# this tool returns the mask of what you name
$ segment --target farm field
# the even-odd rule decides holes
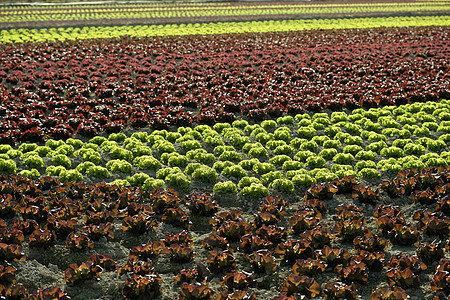
[[[312,2],[152,3],[0,6],[0,296],[11,299],[445,299],[450,296],[450,216],[450,58],[448,1],[402,1]]]

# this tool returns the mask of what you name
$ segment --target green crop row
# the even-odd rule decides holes
[[[46,41],[90,39],[97,38],[116,38],[125,36],[136,37],[186,35],[260,32],[293,31],[327,29],[362,28],[391,27],[432,26],[450,26],[450,16],[441,16],[395,17],[360,18],[353,18],[298,20],[231,22],[225,22],[186,24],[148,25],[128,26],[124,26],[68,28],[29,29],[23,28],[4,30],[0,31],[0,43],[39,42]]]
[[[49,140],[44,144],[24,143],[15,148],[9,145],[0,145],[0,171],[6,173],[20,173],[25,176],[36,178],[42,175],[57,176],[63,181],[80,180],[86,177],[113,182],[119,185],[142,185],[147,189],[160,186],[169,186],[186,189],[196,182],[211,185],[216,193],[236,192],[257,197],[269,194],[272,189],[290,193],[301,187],[307,187],[316,182],[327,181],[349,175],[361,178],[379,178],[385,173],[395,173],[405,168],[422,168],[428,166],[447,166],[450,161],[450,101],[444,100],[438,103],[430,102],[365,110],[357,108],[350,113],[339,112],[308,114],[281,117],[276,120],[266,120],[258,124],[250,124],[244,120],[227,123],[218,123],[213,126],[199,125],[194,128],[180,127],[177,131],[157,130],[150,132],[135,132],[130,137],[121,132],[105,136],[97,136],[86,142],[72,138],[62,141]],[[386,135],[387,129],[395,130],[392,134]],[[114,180],[119,177],[127,179]]]
[[[376,13],[385,13],[427,11],[441,11],[449,8],[444,4],[427,1],[429,2],[409,3],[383,3],[383,6],[376,3],[351,3],[335,5],[309,4],[300,3],[296,4],[291,3],[282,5],[278,4],[267,5],[258,5],[222,6],[212,5],[205,3],[197,7],[193,7],[166,5],[159,5],[156,7],[144,7],[141,5],[131,5],[131,10],[129,3],[125,9],[117,6],[101,6],[94,9],[78,6],[68,10],[67,7],[53,6],[55,8],[43,7],[38,10],[21,10],[17,7],[13,10],[3,11],[0,8],[0,22],[14,22],[61,21],[111,19],[151,19],[183,17],[187,18],[224,16],[281,15],[318,14],[329,14]]]

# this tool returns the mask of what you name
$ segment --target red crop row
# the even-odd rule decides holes
[[[233,35],[229,34],[210,36],[164,37],[137,39],[92,40],[10,45],[0,45],[0,143],[12,143],[17,140],[40,141],[47,136],[53,138],[67,138],[76,133],[90,137],[102,131],[111,132],[121,131],[125,126],[164,128],[171,125],[188,126],[193,122],[211,124],[215,122],[232,121],[237,113],[256,120],[309,110],[317,111],[326,108],[336,109],[374,106],[450,98],[448,28],[410,28],[322,31]]]
[[[0,265],[0,294],[17,293],[28,293],[24,286],[16,283],[16,269],[6,262],[26,260],[23,248],[41,252],[62,244],[70,251],[81,253],[93,249],[100,239],[111,241],[119,231],[115,225],[121,221],[124,236],[140,236],[149,231],[155,231],[161,223],[169,224],[178,229],[175,233],[163,233],[164,237],[131,248],[126,265],[118,266],[110,255],[92,255],[84,263],[63,265],[66,284],[73,285],[99,278],[104,270],[127,276],[121,293],[129,299],[141,293],[149,296],[161,293],[162,280],[154,263],[159,258],[166,259],[168,264],[185,264],[190,267],[197,263],[195,268],[174,271],[176,282],[181,285],[180,299],[190,299],[193,294],[204,295],[204,299],[212,298],[213,291],[205,284],[218,275],[227,289],[215,299],[226,299],[233,294],[254,298],[251,287],[265,283],[254,279],[277,275],[279,269],[292,268],[292,275],[281,279],[279,300],[300,293],[313,297],[322,293],[331,299],[338,298],[357,299],[357,284],[366,284],[371,273],[383,271],[388,287],[374,292],[371,299],[388,299],[387,295],[397,294],[400,300],[408,297],[404,289],[415,288],[425,278],[432,278],[428,286],[439,300],[449,296],[449,262],[446,255],[450,249],[448,208],[450,176],[450,167],[401,171],[394,180],[384,181],[379,190],[363,186],[351,176],[314,186],[307,190],[304,204],[299,205],[295,213],[288,201],[279,196],[265,198],[251,216],[236,210],[222,210],[209,194],[193,194],[180,198],[174,190],[156,190],[145,192],[138,188],[126,187],[119,188],[107,184],[61,183],[55,179],[44,177],[36,181],[14,175],[0,177],[0,218],[0,250],[0,259],[6,261]],[[407,203],[421,205],[413,213],[413,223],[409,225],[402,207],[384,203],[384,196],[389,196],[389,203],[400,197]],[[192,222],[200,222],[204,230],[206,217],[214,231],[200,241],[191,238]],[[392,245],[413,248],[415,255],[392,254],[389,258],[384,251]],[[334,272],[338,281],[328,281],[321,290],[318,279],[326,270]],[[436,195],[419,202],[414,195],[428,190]],[[342,194],[354,202],[336,205],[336,198]],[[241,264],[247,264],[246,271],[238,272]],[[335,224],[333,229],[327,228],[330,221]],[[420,275],[435,270],[434,274]],[[55,288],[51,292],[61,293]]]

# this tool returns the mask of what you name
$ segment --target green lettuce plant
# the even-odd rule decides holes
[[[21,175],[21,176],[33,179],[36,179],[40,177],[40,174],[38,170],[37,169],[33,169],[31,170],[23,170],[18,173]]]
[[[267,150],[263,147],[262,146],[260,147],[254,147],[250,149],[248,153],[249,157],[267,157],[268,155],[268,154]]]
[[[180,167],[180,168],[185,166],[187,164],[188,160],[188,158],[187,157],[176,152],[172,152],[174,153],[163,153],[161,156],[161,162],[168,165],[169,166],[174,167],[172,166]]]
[[[350,136],[346,138],[345,138],[344,142],[348,145],[361,145],[363,142],[362,138],[359,136]]]
[[[323,159],[331,160],[336,154],[337,156],[338,151],[334,148],[326,148],[319,152],[319,156],[325,158]]]
[[[306,150],[308,151],[301,151],[297,152],[295,156],[294,155],[294,160],[300,161],[305,163],[309,157],[313,157],[317,155],[313,152]]]
[[[97,144],[99,147],[103,142],[107,141],[107,138],[100,136],[96,136],[92,138],[89,141],[89,143]]]
[[[422,127],[428,128],[431,131],[437,131],[439,127],[439,125],[435,122],[424,122],[422,125]]]
[[[273,171],[266,173],[262,175],[261,176],[261,182],[266,185],[271,183],[272,182],[276,179],[280,179],[284,177],[283,176],[280,171]]]
[[[252,170],[254,165],[259,162],[259,160],[255,158],[248,160],[244,160],[240,161],[238,165],[242,167],[243,169],[248,170]]]
[[[358,172],[363,169],[366,168],[378,169],[377,168],[377,166],[375,162],[373,161],[361,161],[357,162],[354,168],[355,171]]]
[[[52,159],[52,162],[65,167],[66,168],[72,167],[71,166],[71,161],[69,157],[63,154],[57,154],[59,155],[55,155]]]
[[[304,138],[309,140],[313,138],[313,137],[317,135],[317,130],[312,127],[300,127],[297,132],[298,137],[300,138]]]
[[[104,141],[100,146],[101,151],[104,152],[109,152],[114,148],[118,147],[118,143],[116,141],[112,141],[106,140],[108,141]]]
[[[272,133],[266,133],[260,132],[262,133],[258,133],[255,137],[255,140],[260,143],[264,145],[269,141],[274,139],[272,138],[274,138]]]
[[[320,168],[324,166],[326,162],[324,158],[319,156],[311,156],[307,158],[306,163],[309,167],[313,169],[316,168]]]
[[[412,155],[410,154],[419,155],[423,154],[426,152],[426,148],[422,145],[413,143],[408,143],[402,148],[404,149],[404,153],[407,154]]]
[[[13,149],[10,150],[6,152],[8,153],[6,153],[10,159],[19,158],[17,157],[22,157],[23,155],[23,153],[21,151]]]
[[[302,169],[292,170],[286,171],[286,175],[285,178],[290,180],[297,175],[304,174],[309,174],[309,173],[306,169],[300,168]]]
[[[150,147],[141,145],[143,146],[137,146],[131,149],[132,152],[134,157],[137,157],[145,155],[152,155],[152,149]]]
[[[286,142],[287,143],[291,140],[290,131],[290,129],[286,127],[279,127],[281,128],[277,128],[274,132],[274,139],[277,140],[281,140]]]
[[[223,152],[228,151],[232,151],[236,152],[236,150],[233,146],[229,146],[223,145],[224,146],[219,146],[215,147],[213,152],[215,153],[213,154],[220,156]]]
[[[132,150],[138,147],[142,147],[143,145],[141,141],[136,138],[130,137],[132,138],[126,138],[123,142],[123,144],[122,144],[124,148]]]
[[[236,184],[231,181],[227,181],[223,182],[219,182],[214,185],[213,190],[214,193],[222,194],[231,193],[235,194],[237,193],[237,189]]]
[[[294,124],[294,118],[291,116],[283,116],[285,117],[281,117],[277,118],[277,121],[278,125],[289,125]]]
[[[33,151],[37,149],[38,147],[39,146],[35,143],[22,143],[18,148],[19,151],[25,154],[25,153]]]
[[[392,146],[398,147],[403,149],[405,146],[406,145],[410,143],[412,143],[414,142],[410,139],[397,139],[392,142]]]
[[[169,174],[166,178],[166,181],[171,185],[178,188],[185,189],[189,188],[191,181],[188,176],[183,173],[180,172],[178,173]]]
[[[336,164],[332,166],[331,171],[333,173],[339,178],[343,178],[343,177],[352,175],[352,176],[356,177],[357,175],[358,174],[354,171],[352,166],[350,165],[344,165]]]
[[[315,179],[309,175],[307,174],[298,174],[294,176],[291,181],[294,185],[295,186],[300,186],[309,187],[313,184],[315,183]]]
[[[294,118],[295,118],[295,120],[299,121],[304,119],[309,120],[311,119],[311,116],[309,114],[305,113],[301,114],[297,114]]]
[[[87,170],[91,167],[96,165],[95,164],[89,161],[85,161],[87,162],[79,163],[81,164],[77,165],[75,169],[81,173],[86,174]]]
[[[101,159],[101,155],[96,150],[88,148],[82,148],[74,152],[74,155],[82,157],[84,161],[89,161],[97,165],[100,163]]]
[[[244,120],[235,120],[234,122],[233,120],[232,126],[236,128],[244,128],[248,125],[248,121]]]
[[[7,144],[1,144],[0,147],[0,154],[6,154],[8,151],[13,149],[11,145]]]
[[[293,159],[286,155],[277,155],[269,159],[269,163],[270,163],[276,166],[281,166],[287,161],[293,161],[291,160]]]
[[[45,146],[49,147],[52,150],[54,150],[60,146],[66,144],[63,140],[60,140],[48,139],[45,144]]]
[[[246,177],[248,175],[245,169],[238,165],[234,165],[224,168],[221,174],[225,176],[229,176],[233,177],[238,178]]]
[[[165,180],[168,175],[171,174],[176,173],[180,173],[181,171],[182,170],[178,167],[172,167],[174,168],[167,167],[169,168],[164,168],[160,169],[156,172],[156,176],[154,176],[158,179],[163,179]],[[147,175],[148,174],[142,173],[143,174]]]
[[[273,120],[266,120],[262,121],[260,126],[265,129],[268,129],[277,127],[277,123]]]
[[[223,129],[227,128],[231,128],[231,124],[227,123],[216,123],[213,127],[219,134],[222,133]]]
[[[50,147],[46,146],[40,146],[34,150],[40,157],[51,157],[55,155],[56,154]]]
[[[81,149],[79,150],[84,149],[91,149],[97,151],[100,149],[99,145],[92,143],[84,143]]]
[[[66,144],[69,145],[73,146],[74,148],[78,148],[77,149],[82,147],[84,143],[80,140],[78,139],[70,138],[66,140]]]
[[[147,142],[148,137],[148,133],[146,132],[136,132],[131,135],[132,140],[133,139],[136,139],[143,143]]]
[[[10,159],[6,159],[0,158],[0,171],[11,173],[16,173],[17,171],[17,167],[16,163],[12,160]]]
[[[312,122],[310,126],[316,130],[322,130],[326,127],[325,126],[323,123],[319,122],[322,119],[317,119]]]
[[[312,141],[307,141],[301,144],[299,148],[301,150],[315,150],[319,148],[319,146],[316,142],[311,140]]]
[[[345,128],[347,133],[348,133],[353,136],[354,135],[360,135],[362,131],[362,129],[360,125],[353,123],[346,123]]]
[[[83,179],[83,175],[78,171],[74,169],[70,169],[72,170],[62,170],[59,175],[60,180],[63,182],[76,181],[80,181]]]
[[[217,172],[212,168],[205,165],[203,165],[198,168],[196,168],[192,174],[192,178],[201,180],[201,181],[209,183],[215,183],[217,178]],[[234,166],[237,167],[239,166]],[[170,177],[169,180],[170,182]]]
[[[136,186],[144,184],[144,183],[147,179],[151,178],[148,174],[144,173],[136,173],[131,176],[127,176],[127,178],[126,179],[129,184],[132,185]]]
[[[61,166],[53,166],[53,165],[46,168],[46,174],[49,176],[60,176],[61,172],[67,171],[67,169],[65,167]]]
[[[332,138],[335,140],[337,140],[341,142],[344,142],[346,138],[353,136],[349,133],[339,132]]]
[[[428,140],[426,146],[429,151],[439,152],[440,151],[446,148],[447,148],[447,144],[443,141],[438,139],[436,140]]]
[[[238,184],[238,187],[241,189],[245,187],[250,186],[252,184],[261,184],[261,182],[258,178],[254,177],[250,177],[246,176],[246,177],[241,178]]]
[[[314,177],[317,183],[318,182],[327,182],[337,178],[337,175],[326,168],[318,168],[311,170],[309,173],[309,175]]]
[[[331,138],[334,138],[336,135],[337,134],[341,132],[342,134],[342,129],[337,126],[332,125],[330,126],[326,127],[324,131],[327,136]]]
[[[381,173],[377,170],[372,168],[363,168],[357,173],[358,177],[373,178],[379,178],[381,177]]]
[[[204,141],[208,144],[214,147],[220,146],[225,144],[221,137],[219,136],[208,136],[204,138]]]
[[[373,151],[360,150],[354,157],[360,160],[369,160],[376,161],[377,159],[377,153]]]
[[[282,164],[282,169],[286,171],[293,170],[297,170],[303,168],[304,164],[298,161],[288,160]]]
[[[157,179],[150,177],[151,178],[147,178],[142,185],[142,189],[145,191],[148,191],[159,187],[164,188],[165,188],[165,184],[164,180],[158,179]],[[128,182],[127,180],[127,184],[129,184]]]
[[[186,167],[184,171],[185,174],[188,175],[192,175],[192,174],[194,171],[202,166],[200,163],[189,163]]]
[[[250,196],[256,199],[269,196],[269,192],[267,188],[264,185],[255,183],[251,183],[250,186],[245,186],[245,187],[241,189],[240,193],[243,195]]]
[[[368,151],[372,151],[378,153],[380,153],[381,150],[387,147],[388,147],[385,141],[376,141],[378,142],[374,142],[366,146],[365,150]]]
[[[274,165],[269,163],[265,163],[257,162],[259,163],[255,163],[253,167],[253,171],[259,175],[261,175],[275,170],[276,169]]]
[[[338,140],[327,140],[323,142],[323,147],[326,148],[331,148],[338,149],[342,145],[340,141]]]
[[[348,121],[348,115],[344,112],[332,112],[331,115],[331,123],[345,122]]]
[[[350,164],[355,160],[354,156],[350,153],[337,153],[333,158],[333,162],[337,163],[338,164]]]
[[[285,179],[279,178],[281,179],[276,179],[271,183],[269,187],[272,189],[274,189],[286,192],[286,193],[290,193],[294,192],[295,188],[293,183],[291,180]]]
[[[202,147],[199,141],[195,140],[186,140],[188,141],[184,141],[181,143],[181,147],[186,151],[188,151],[190,150],[202,148]]]
[[[109,178],[111,175],[109,171],[105,168],[101,166],[93,166],[89,168],[88,168],[86,172],[86,175],[95,177],[100,178]]]
[[[242,160],[242,158],[241,154],[235,151],[225,151],[219,156],[219,160],[222,161],[233,161],[238,162]]]
[[[276,149],[278,146],[282,146],[286,145],[286,142],[282,140],[269,140],[265,145],[266,148],[272,150]],[[263,146],[260,144],[259,144],[259,145]]]
[[[130,173],[132,170],[132,165],[128,162],[127,161],[118,159],[119,160],[111,160],[106,163],[106,167],[109,171],[114,172]]]
[[[150,155],[145,155],[137,157],[133,160],[133,164],[139,169],[151,169],[156,170],[161,168],[163,166],[162,165],[157,159]]]
[[[227,161],[218,161],[213,164],[213,169],[217,170],[215,171],[219,173],[220,173],[227,167],[229,167],[235,165],[233,162]]]
[[[23,160],[23,164],[28,167],[30,168],[34,168],[38,169],[43,168],[44,164],[44,162],[42,158],[36,153],[33,155],[29,155],[29,156],[24,158]]]
[[[405,151],[401,149],[401,148],[393,146],[385,148],[384,148],[380,150],[380,155],[387,157],[391,157],[398,158],[404,156]]]
[[[289,145],[283,145],[276,147],[274,150],[274,154],[278,155],[285,154],[293,154],[295,150],[294,147],[293,147]]]
[[[173,144],[167,141],[163,141],[155,144],[156,146],[157,151],[162,154],[165,153],[171,153],[176,152],[175,148]]]

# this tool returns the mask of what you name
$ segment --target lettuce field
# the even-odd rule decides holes
[[[0,299],[274,299],[446,299],[450,298],[450,1],[402,1],[386,1],[123,3],[0,5]]]

